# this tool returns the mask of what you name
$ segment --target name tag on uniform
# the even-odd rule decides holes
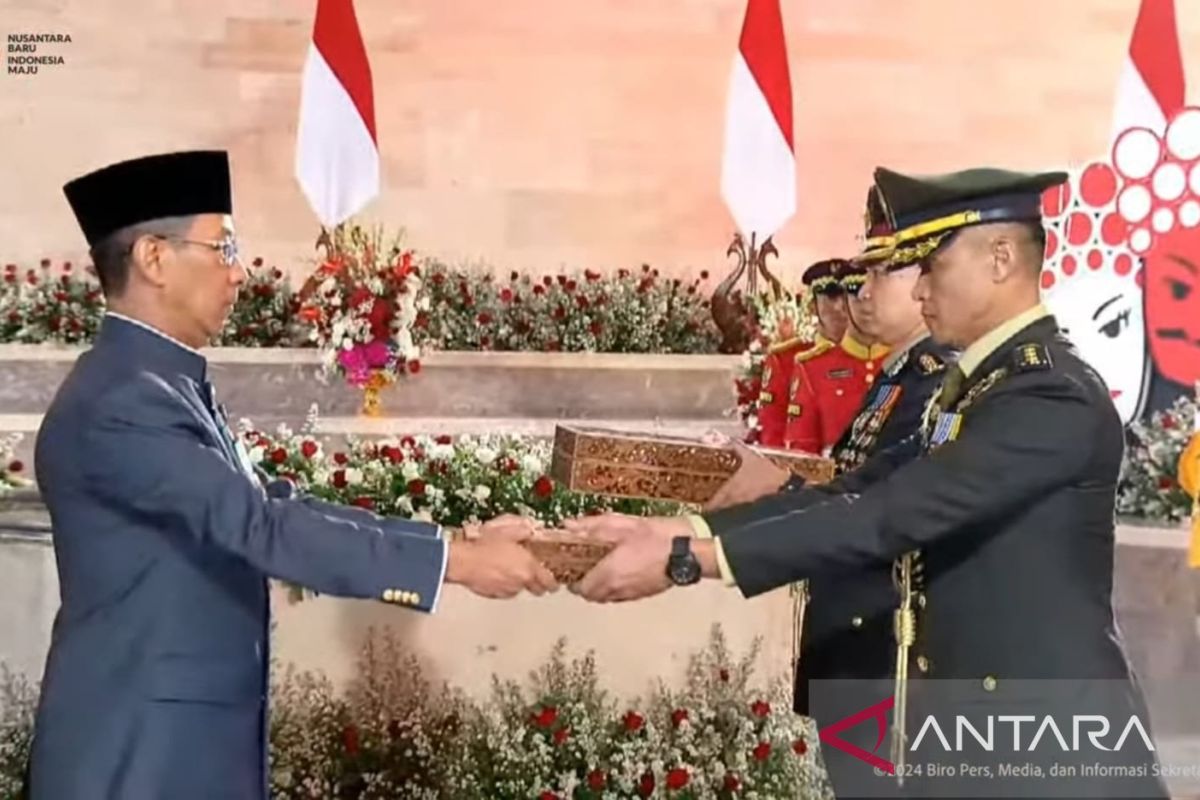
[[[831,379],[840,379],[852,377],[853,373],[853,370],[849,368],[841,368],[828,371],[826,376]]]
[[[941,412],[937,419],[930,440],[930,446],[934,447],[956,439],[961,428],[962,422],[962,413]]]

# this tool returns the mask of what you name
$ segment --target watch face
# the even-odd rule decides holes
[[[699,564],[693,558],[672,559],[669,565],[669,576],[672,581],[677,584],[686,584],[696,582],[700,576]]]

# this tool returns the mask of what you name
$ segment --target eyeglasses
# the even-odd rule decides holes
[[[210,241],[194,240],[180,237],[163,235],[158,238],[179,243],[205,247],[215,250],[220,254],[222,261],[226,267],[232,267],[239,262],[239,249],[237,240],[232,234],[228,234],[219,241]]]

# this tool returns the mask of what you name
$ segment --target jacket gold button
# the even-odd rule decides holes
[[[993,675],[988,675],[983,678],[982,684],[985,691],[991,692],[995,690],[997,686],[997,680]]]
[[[863,618],[860,616],[854,616],[851,621],[851,625],[855,628],[861,628],[863,624]]]
[[[396,598],[396,594],[394,589],[389,588],[384,590],[382,594],[382,600],[389,603],[394,602]]]
[[[917,600],[919,608],[924,609],[926,606],[927,601],[926,596],[922,593],[917,595]]]
[[[916,662],[918,670],[923,673],[928,673],[930,666],[930,662],[928,658],[923,655],[918,655]]]
[[[410,596],[412,605],[419,605],[421,601],[420,595],[416,592],[412,592]]]

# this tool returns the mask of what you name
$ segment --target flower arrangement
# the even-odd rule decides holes
[[[299,292],[299,318],[310,326],[310,339],[321,349],[325,372],[338,372],[347,382],[365,390],[364,412],[377,415],[379,391],[405,374],[419,372],[419,352],[412,333],[419,304],[429,305],[420,298],[421,281],[411,252],[401,249],[399,236],[385,243],[381,229],[370,232],[355,224],[343,224],[323,233],[318,245],[326,251],[318,267]]]
[[[24,464],[15,457],[16,446],[23,440],[23,433],[12,433],[0,436],[0,496],[14,489],[31,485],[31,481],[24,476]]]
[[[90,340],[98,329],[99,321],[103,313],[103,301],[98,284],[87,275],[81,275],[70,262],[64,262],[55,269],[49,259],[42,259],[38,269],[28,269],[23,272],[14,264],[6,264],[0,284],[0,341],[26,343],[49,341],[72,344]]]
[[[0,798],[18,798],[24,783],[24,776],[30,753],[38,692],[23,676],[15,674],[4,665],[0,665]]]
[[[408,325],[412,345],[407,372],[419,369],[419,349],[650,353],[716,353],[718,336],[710,315],[706,271],[696,280],[665,279],[649,266],[605,276],[588,269],[538,276],[512,271],[507,282],[497,280],[485,264],[474,270],[454,269],[432,258],[401,252],[398,261],[412,269],[404,281],[417,307]],[[315,274],[296,292],[282,269],[264,267],[257,257],[219,340],[221,346],[268,347],[324,347],[329,372],[360,369],[381,353],[361,349],[356,356],[344,356],[333,345],[333,320],[344,320],[337,337],[344,344],[358,316],[345,305],[355,297],[342,271],[333,281],[330,297],[318,292]],[[75,272],[68,263],[53,271],[47,259],[39,270],[23,270],[8,264],[0,284],[0,342],[85,344],[95,335],[104,311],[103,299],[90,267]],[[328,237],[330,245],[365,257],[365,241],[379,236],[358,230],[358,242],[347,242],[349,227]],[[370,329],[370,313],[383,317],[389,301],[378,307],[373,298],[366,312],[368,321],[354,330],[365,335]],[[335,271],[335,257],[322,260],[320,285]],[[408,338],[397,329],[397,346],[408,345]],[[317,294],[312,303],[300,302]]]
[[[1198,409],[1195,398],[1182,396],[1168,409],[1152,414],[1148,419],[1138,420],[1129,426],[1130,442],[1126,448],[1117,497],[1117,514],[1172,524],[1188,519],[1192,509],[1192,500],[1178,483],[1178,465],[1180,457],[1192,436]]]
[[[417,322],[424,342],[437,349],[568,352],[683,353],[715,353],[718,335],[711,318],[705,284],[709,277],[707,271],[691,282],[663,278],[647,264],[636,271],[621,269],[611,279],[591,270],[535,277],[513,271],[507,281],[496,280],[489,271],[466,272],[432,261],[423,269],[431,307]]]
[[[251,459],[272,476],[288,478],[304,491],[325,500],[359,506],[386,515],[399,515],[449,526],[481,521],[506,513],[521,513],[553,527],[565,519],[608,510],[643,514],[672,513],[675,505],[633,500],[616,500],[572,493],[557,485],[547,474],[551,455],[550,441],[502,435],[457,438],[426,435],[371,439],[349,438],[345,448],[333,452],[313,434],[318,414],[314,405],[300,433],[282,424],[273,436],[256,430],[248,419],[238,423],[238,434]]]
[[[746,438],[747,442],[757,442],[760,432],[758,421],[758,406],[762,388],[762,376],[766,357],[772,344],[798,337],[804,340],[814,340],[818,330],[807,288],[802,288],[798,296],[786,292],[777,300],[768,294],[757,294],[752,301],[754,325],[749,346],[742,358],[739,371],[735,378],[738,416],[747,430]]]
[[[832,798],[812,720],[791,714],[783,683],[760,689],[750,682],[759,645],[735,662],[718,627],[714,626],[707,648],[693,654],[687,668],[687,689],[675,693],[659,685],[647,698],[621,704],[607,694],[592,654],[568,661],[563,640],[525,684],[493,678],[492,696],[479,702],[446,685],[434,686],[423,677],[420,661],[388,632],[369,631],[349,686],[339,694],[325,675],[272,664],[269,742],[271,796],[280,800],[529,800],[642,800],[650,797],[701,800]],[[0,669],[0,797],[17,797],[30,747],[37,693],[27,682]]]
[[[759,691],[749,685],[759,643],[738,663],[733,663],[719,628],[714,627],[708,648],[692,656],[687,669],[687,689],[675,693],[660,685],[647,699],[626,705],[615,702],[602,690],[593,657],[567,662],[561,640],[546,664],[531,675],[528,689],[513,682],[495,682],[492,701],[473,719],[467,733],[469,768],[450,778],[454,797],[555,800],[591,800],[660,797],[724,800],[740,797],[791,798],[833,797],[823,769],[816,759],[816,730],[811,721],[791,714],[783,684]]]
[[[391,632],[371,630],[358,659],[356,673],[345,694],[339,696],[326,676],[276,667],[271,689],[270,762],[271,797],[281,800],[316,800],[326,798],[356,797],[360,800],[435,800],[445,796],[449,773],[463,760],[462,722],[469,714],[469,704],[461,693],[444,686],[435,691],[423,677],[418,659],[400,644]]]
[[[304,341],[308,332],[299,325],[299,300],[282,270],[276,267],[265,269],[262,258],[254,258],[246,282],[241,288],[238,299],[228,316],[219,343],[225,346],[264,347],[296,346]]]

